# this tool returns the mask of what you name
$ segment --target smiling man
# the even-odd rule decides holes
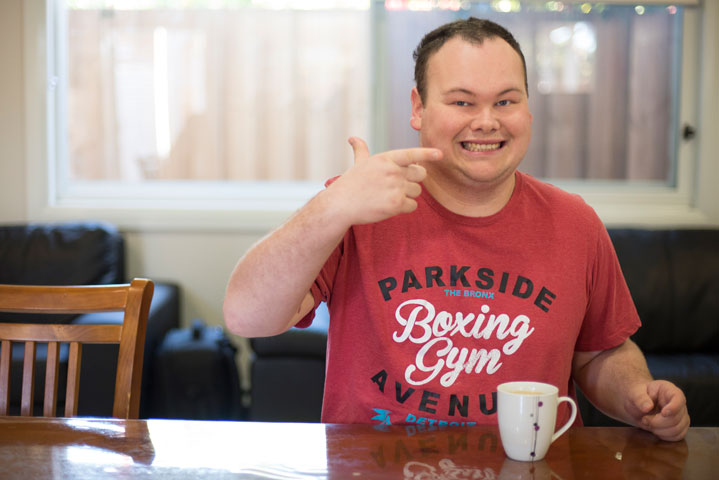
[[[530,142],[532,116],[529,110],[523,59],[508,42],[499,37],[488,37],[479,44],[456,36],[446,41],[432,56],[425,65],[417,63],[418,68],[425,67],[427,72],[417,71],[417,87],[412,90],[412,127],[419,131],[421,145],[439,148],[444,152],[444,161],[426,164],[428,175],[424,182],[425,188],[443,205],[456,213],[472,217],[493,215],[508,202],[514,189],[514,173],[526,153]],[[431,51],[437,41],[430,39],[424,48]]]
[[[680,440],[690,424],[683,393],[673,383],[652,380],[642,353],[630,339],[640,323],[608,235],[596,213],[582,200],[517,170],[530,144],[532,116],[529,110],[526,69],[523,55],[512,34],[493,22],[471,18],[444,25],[426,35],[415,52],[415,87],[411,93],[411,126],[419,132],[420,147],[370,155],[364,140],[350,138],[356,162],[290,219],[248,251],[236,265],[228,284],[223,311],[228,329],[241,336],[268,336],[311,323],[316,305],[325,300],[331,314],[322,420],[333,423],[421,424],[438,426],[496,423],[496,388],[501,383],[514,380],[540,381],[557,385],[560,395],[574,395],[574,381],[604,413],[652,432],[664,440]],[[565,423],[569,412],[560,409],[557,422]]]

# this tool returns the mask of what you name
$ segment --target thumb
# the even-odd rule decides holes
[[[665,416],[671,415],[672,411],[676,412],[686,400],[682,392],[672,384],[663,380],[658,380],[649,384],[647,389],[649,397],[653,398],[656,405],[655,408]]]
[[[358,137],[351,137],[347,140],[352,147],[354,154],[354,164],[365,160],[369,157],[369,150],[365,141]]]
[[[651,413],[654,408],[655,403],[651,396],[646,387],[636,390],[631,400],[634,406],[641,414],[645,415]]]

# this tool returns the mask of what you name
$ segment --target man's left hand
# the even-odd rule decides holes
[[[661,439],[668,441],[678,441],[683,439],[690,427],[690,419],[686,405],[686,399],[683,393],[677,386],[670,382],[662,380],[655,380],[642,385],[638,385],[632,392],[627,401],[626,410],[635,420],[639,427],[651,432]]]

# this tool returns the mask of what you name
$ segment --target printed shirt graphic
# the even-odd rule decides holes
[[[606,230],[592,209],[579,198],[518,172],[514,194],[503,210],[488,218],[461,217],[443,208],[425,190],[418,199],[418,210],[377,223],[352,227],[323,268],[312,289],[316,304],[326,300],[330,314],[327,367],[322,419],[326,423],[413,424],[432,426],[496,423],[496,386],[506,381],[527,380],[546,382],[558,386],[560,395],[575,395],[570,378],[573,352],[603,350],[618,345],[636,331],[640,323]],[[556,420],[562,424],[570,414],[564,403]],[[297,325],[306,327],[311,321],[312,313]]]

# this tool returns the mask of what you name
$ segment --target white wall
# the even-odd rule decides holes
[[[254,235],[245,235],[237,233],[229,233],[161,232],[125,232],[127,251],[127,268],[128,276],[145,276],[157,280],[169,280],[180,284],[182,291],[182,321],[186,324],[194,318],[202,318],[212,324],[222,324],[222,304],[226,283],[232,269],[239,258],[258,238]]]
[[[23,62],[23,31],[22,0],[4,0],[0,5],[0,71],[0,222],[17,222],[24,221],[26,217],[25,163],[24,156],[25,118],[23,96],[24,67]]]

